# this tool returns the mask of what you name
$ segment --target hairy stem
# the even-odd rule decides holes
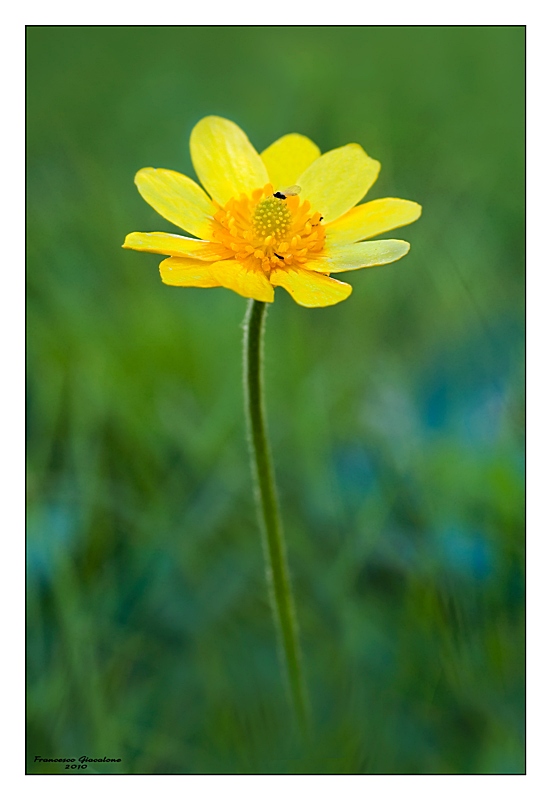
[[[285,541],[279,514],[274,474],[266,428],[264,408],[262,368],[264,323],[266,315],[266,303],[250,299],[245,321],[244,354],[244,375],[246,406],[250,437],[251,464],[257,487],[257,496],[262,528],[265,559],[271,600],[288,683],[297,719],[303,730],[307,728],[307,701],[305,684],[303,676],[297,624],[287,561]]]

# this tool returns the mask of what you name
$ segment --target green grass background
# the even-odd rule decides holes
[[[34,763],[34,757],[122,757],[119,767],[94,766],[96,772],[165,773],[518,773],[524,770],[524,33],[523,27],[28,27],[28,771],[65,771]],[[400,196],[423,204],[421,220],[396,234],[412,242],[411,254],[394,265],[350,274],[353,296],[335,308],[301,309],[280,289],[269,313],[266,348],[267,407],[313,711],[312,740],[301,745],[292,734],[268,601],[248,464],[241,386],[241,327],[247,301],[228,290],[169,289],[159,281],[157,256],[121,250],[125,234],[135,230],[173,230],[139,196],[132,177],[143,166],[167,167],[193,175],[187,142],[193,125],[205,114],[224,115],[241,125],[259,150],[289,131],[307,134],[324,150],[356,141],[383,165],[370,197]]]

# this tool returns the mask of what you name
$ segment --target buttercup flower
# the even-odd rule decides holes
[[[202,119],[193,129],[190,141],[191,158],[196,172],[205,189],[183,174],[167,169],[143,168],[134,177],[140,194],[160,215],[196,238],[160,232],[128,234],[123,247],[170,256],[159,264],[164,284],[188,287],[226,287],[245,297],[272,303],[276,286],[284,287],[301,306],[312,307],[330,306],[348,298],[353,288],[329,275],[394,262],[409,252],[410,243],[395,239],[363,241],[415,221],[422,213],[419,203],[394,198],[377,199],[357,206],[377,179],[381,164],[368,156],[359,144],[349,144],[324,153],[307,137],[293,133],[281,137],[259,155],[241,129],[228,119],[211,116]]]

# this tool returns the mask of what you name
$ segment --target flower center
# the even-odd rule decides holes
[[[285,200],[275,197],[272,195],[258,203],[253,213],[253,226],[255,235],[260,239],[264,239],[268,236],[273,236],[275,241],[279,241],[288,232],[291,222],[291,214]]]
[[[287,196],[278,191],[275,195],[272,184],[268,184],[262,189],[255,190],[250,197],[243,194],[239,197],[230,199],[223,208],[219,208],[214,215],[213,226],[213,240],[219,242],[229,251],[228,258],[234,258],[251,268],[262,268],[267,275],[274,268],[299,266],[316,257],[324,249],[325,229],[321,222],[322,218],[319,212],[312,212],[309,201],[300,202],[299,195]]]

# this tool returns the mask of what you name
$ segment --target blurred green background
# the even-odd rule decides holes
[[[524,770],[524,33],[523,27],[75,27],[28,27],[28,771],[65,771],[34,763],[34,757],[121,757],[118,768],[94,766],[99,773],[518,773]],[[266,368],[268,414],[313,710],[312,740],[303,746],[293,737],[280,674],[249,472],[241,387],[241,327],[247,301],[228,290],[180,290],[161,285],[157,267],[160,257],[120,249],[127,232],[174,229],[143,202],[132,181],[143,166],[169,167],[194,176],[187,147],[192,126],[208,113],[226,116],[241,125],[259,150],[289,131],[306,133],[324,150],[356,141],[383,164],[370,198],[393,196],[419,201],[425,209],[419,222],[392,235],[412,241],[411,253],[397,264],[344,276],[355,287],[351,299],[330,309],[304,310],[279,288],[268,318]]]

